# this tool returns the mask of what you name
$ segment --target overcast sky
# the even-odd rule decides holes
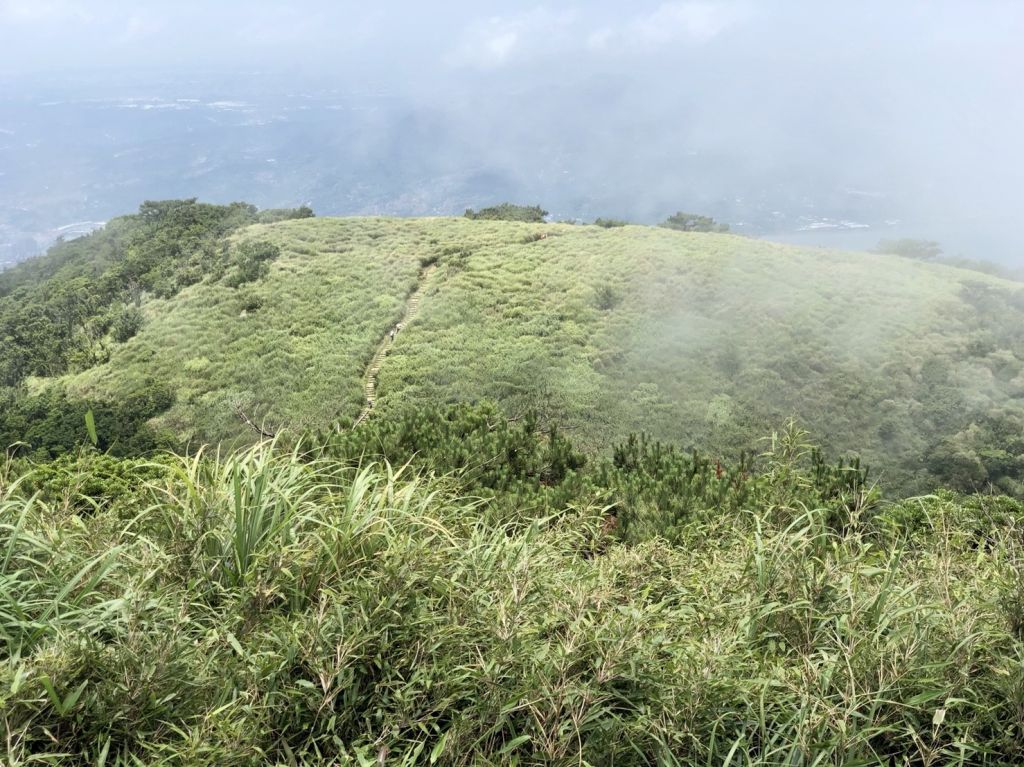
[[[1000,247],[1013,249],[1024,181],[1024,2],[833,2],[597,1],[571,3],[465,2],[270,2],[266,0],[157,0],[150,2],[47,0],[0,0],[0,71],[10,84],[33,74],[58,79],[94,69],[136,74],[162,70],[259,71],[353,87],[365,82],[429,102],[451,97],[453,109],[464,108],[467,130],[514,129],[525,144],[584,133],[595,149],[625,162],[620,146],[629,142],[639,168],[684,146],[727,159],[719,192],[727,194],[738,166],[764,178],[817,170],[836,183],[898,193],[907,212],[942,223],[999,232]]]

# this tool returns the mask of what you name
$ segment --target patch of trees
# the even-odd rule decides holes
[[[628,221],[616,219],[599,217],[594,221],[594,225],[604,228],[612,228],[623,227],[629,225]]]
[[[85,418],[87,412],[92,411],[96,430],[97,448],[116,456],[141,456],[157,450],[177,448],[173,435],[154,430],[148,423],[150,419],[165,412],[174,402],[173,394],[164,386],[151,382],[114,401],[80,399],[72,397],[61,387],[53,387],[37,395],[29,395],[10,389],[0,392],[0,448],[42,459],[51,459],[78,450],[88,439]]]
[[[510,420],[495,405],[462,405],[419,409],[367,421],[355,430],[330,430],[309,439],[316,454],[356,465],[374,458],[454,477],[466,494],[485,499],[503,519],[527,511],[540,515],[596,504],[606,507],[610,520],[626,538],[641,539],[656,534],[671,540],[695,517],[738,513],[743,509],[770,503],[806,503],[809,508],[828,508],[837,525],[842,525],[854,508],[864,508],[876,499],[867,471],[856,461],[828,461],[821,452],[803,443],[804,433],[792,425],[778,438],[775,448],[759,456],[742,455],[732,463],[636,435],[610,449],[611,458],[589,458],[553,425],[543,429],[535,412]]]
[[[971,270],[1015,281],[1024,281],[1024,271],[1011,269],[995,262],[958,255],[954,256],[944,255],[943,249],[938,242],[931,240],[905,238],[897,240],[882,239],[873,251],[877,253],[896,255],[903,257]]]
[[[665,228],[689,232],[708,232],[725,233],[729,231],[729,225],[717,222],[710,216],[682,212],[680,211],[670,216],[660,225]]]
[[[128,341],[143,325],[142,303],[145,296],[169,297],[202,279],[227,277],[234,286],[261,278],[279,251],[268,243],[246,243],[230,249],[225,237],[239,228],[257,222],[262,214],[250,204],[211,205],[187,199],[144,202],[137,213],[113,219],[106,227],[87,236],[55,245],[45,256],[29,260],[0,274],[0,386],[15,386],[28,375],[52,376],[104,362],[109,357],[109,344]],[[274,220],[312,216],[308,207],[293,210],[268,212]]]
[[[267,209],[260,211],[257,216],[258,223],[274,223],[282,221],[311,218],[315,216],[311,207],[303,205],[297,208],[281,208]]]
[[[876,252],[880,253],[898,255],[903,257],[926,261],[932,261],[938,258],[944,252],[937,241],[919,239],[904,238],[896,240],[884,239],[880,240],[876,248]]]
[[[467,209],[464,214],[466,218],[473,220],[493,220],[512,221],[532,223],[544,223],[546,217],[550,214],[538,205],[526,206],[507,203],[503,203],[496,206],[484,208],[479,211]]]

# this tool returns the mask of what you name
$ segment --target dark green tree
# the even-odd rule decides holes
[[[724,233],[729,231],[729,225],[717,222],[711,217],[697,214],[678,212],[669,217],[661,226],[667,228],[681,231],[694,232],[711,232]]]
[[[549,213],[538,205],[526,206],[507,203],[501,203],[500,205],[484,208],[477,212],[472,209],[465,210],[465,217],[474,220],[495,220],[514,221],[532,223],[544,223]]]

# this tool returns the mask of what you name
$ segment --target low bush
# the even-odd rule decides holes
[[[568,765],[1019,764],[1024,757],[1021,711],[1021,504],[944,495],[910,500],[871,516],[855,505],[840,525],[822,501],[850,489],[849,476],[818,472],[800,444],[781,437],[759,467],[743,466],[753,490],[728,510],[680,522],[670,541],[659,535],[622,543],[602,503],[576,502],[499,519],[459,489],[465,478],[266,444],[239,453],[173,458],[154,465],[81,455],[54,468],[0,464],[0,679],[6,764],[324,764]],[[639,442],[617,451],[613,467],[669,492],[677,455]],[[709,487],[731,487],[743,474],[697,463]],[[505,456],[484,454],[465,470],[500,477]],[[429,438],[394,432],[390,439],[429,450]],[[640,489],[653,519],[661,515],[659,492]],[[531,477],[529,467],[513,454],[510,474]],[[514,514],[518,489],[504,500]]]

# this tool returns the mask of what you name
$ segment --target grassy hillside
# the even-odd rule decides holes
[[[363,370],[382,334],[401,316],[404,298],[415,286],[420,254],[428,249],[421,229],[396,220],[335,220],[330,227],[301,227],[292,222],[250,227],[239,237],[243,241],[270,241],[282,249],[267,278],[236,289],[221,282],[191,286],[170,300],[153,300],[144,305],[146,322],[140,333],[114,352],[109,363],[92,368],[68,380],[69,390],[79,396],[111,397],[131,391],[148,377],[171,383],[177,402],[161,422],[172,427],[182,440],[194,443],[255,436],[235,416],[236,405],[271,425],[317,426],[360,410]]]
[[[177,401],[160,421],[191,441],[247,436],[231,408],[239,403],[273,426],[296,429],[356,416],[361,405],[363,368],[416,285],[420,264],[437,260],[414,323],[400,333],[379,374],[375,417],[409,405],[491,398],[516,415],[532,407],[566,425],[578,446],[593,447],[642,429],[658,437],[731,455],[793,414],[831,451],[860,451],[889,484],[924,488],[937,478],[968,489],[996,481],[1013,493],[1022,468],[1024,413],[1024,287],[978,273],[885,255],[804,249],[722,234],[685,233],[635,225],[615,228],[442,219],[307,219],[244,228],[234,241],[268,241],[282,248],[267,277],[239,288],[208,280],[169,298],[144,303],[146,322],[137,336],[114,349],[108,362],[65,379],[76,396],[117,397],[152,375],[169,384]]]

